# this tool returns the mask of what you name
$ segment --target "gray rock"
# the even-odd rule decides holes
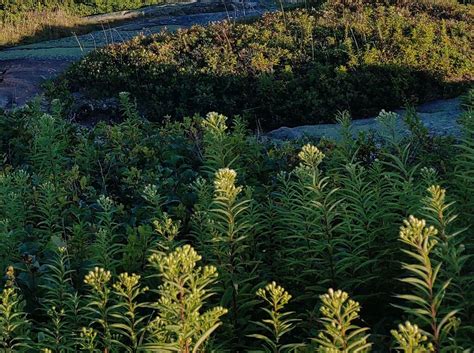
[[[461,104],[459,98],[444,100],[438,100],[420,105],[416,109],[419,117],[421,121],[431,134],[442,135],[448,135],[459,136],[461,131],[457,119],[462,113]],[[338,124],[320,124],[318,125],[307,125],[290,128],[284,127],[271,131],[266,134],[269,138],[279,140],[292,140],[299,139],[303,137],[318,138],[324,137],[334,139],[340,139],[340,128]],[[375,119],[376,117],[363,118],[352,121],[352,129],[355,136],[362,131],[379,130],[379,125]],[[398,132],[404,134],[408,131],[403,121],[402,116],[406,113],[403,109],[394,111],[400,116],[397,122],[397,127]]]
[[[59,60],[36,60],[23,59],[17,60],[0,61],[0,70],[4,71],[0,85],[0,108],[9,109],[22,106],[35,97],[42,94],[42,88],[41,86],[45,79],[52,78],[57,75],[69,65],[69,61]]]
[[[294,140],[303,137],[302,133],[301,133],[300,129],[304,129],[304,127],[296,128],[282,127],[268,133],[267,136],[274,139],[287,140]]]
[[[85,126],[94,125],[101,120],[112,120],[118,117],[119,106],[119,102],[117,98],[97,99],[89,98],[80,93],[73,93],[73,104],[71,108],[70,119],[80,123]]]
[[[9,106],[10,102],[10,98],[5,95],[0,94],[0,109],[7,109]]]

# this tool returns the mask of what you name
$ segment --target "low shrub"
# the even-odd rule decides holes
[[[407,103],[421,102],[458,93],[472,82],[473,63],[472,40],[472,13],[469,6],[453,5],[451,10],[438,13],[433,6],[394,6],[374,5],[363,2],[357,6],[342,6],[338,1],[326,3],[320,10],[298,10],[270,13],[252,23],[219,22],[206,27],[196,26],[173,34],[165,32],[151,37],[139,37],[129,42],[97,50],[73,66],[65,75],[71,91],[81,90],[93,96],[111,96],[123,90],[131,91],[138,100],[141,108],[157,121],[168,115],[178,119],[196,112],[204,114],[208,111],[219,110],[229,115],[244,114],[254,128],[259,123],[265,129],[288,125],[333,121],[334,114],[341,109],[349,110],[355,118],[375,113],[382,108],[397,108]]]

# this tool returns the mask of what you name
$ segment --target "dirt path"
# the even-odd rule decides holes
[[[129,23],[112,28],[106,28],[102,30],[79,36],[73,36],[65,38],[9,48],[0,51],[0,108],[7,109],[22,105],[41,93],[41,85],[45,80],[53,78],[66,69],[70,63],[78,60],[92,50],[114,43],[119,43],[130,39],[140,34],[150,34],[157,33],[165,29],[173,31],[179,28],[186,28],[196,24],[203,25],[216,21],[255,16],[259,16],[266,10],[261,7],[256,10],[236,13],[222,12],[201,13],[184,15],[159,15],[149,14],[145,17],[133,19]]]

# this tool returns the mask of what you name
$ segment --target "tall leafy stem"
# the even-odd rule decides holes
[[[361,308],[359,303],[350,299],[348,294],[340,290],[329,289],[327,293],[320,296],[322,303],[320,310],[322,316],[321,320],[323,327],[317,338],[313,339],[317,352],[339,352],[343,353],[362,352],[369,352],[372,344],[368,342],[369,335],[367,334],[368,328],[358,326],[353,322],[359,319],[359,313]]]
[[[295,174],[304,184],[306,189],[310,191],[311,197],[303,207],[309,212],[315,211],[309,221],[313,233],[309,240],[309,246],[307,255],[310,263],[315,267],[309,270],[314,274],[314,269],[323,266],[328,269],[327,274],[319,274],[319,285],[325,286],[330,285],[336,285],[341,278],[346,270],[342,261],[337,260],[335,255],[338,247],[347,247],[346,240],[340,237],[339,230],[341,226],[340,217],[340,203],[343,201],[337,197],[338,188],[331,188],[328,176],[322,176],[318,166],[322,162],[324,155],[319,149],[309,144],[304,146],[298,155],[301,162],[299,166],[295,169]]]
[[[2,271],[10,264],[18,260],[20,255],[19,251],[19,247],[22,241],[28,234],[27,228],[28,222],[31,216],[31,211],[28,205],[33,203],[31,194],[29,190],[31,186],[30,175],[23,170],[9,171],[5,170],[0,173],[0,263],[0,267]]]
[[[267,318],[255,323],[264,332],[257,334],[253,334],[249,336],[261,341],[263,345],[263,352],[280,353],[294,351],[303,344],[287,343],[283,342],[284,336],[287,336],[291,331],[295,329],[296,324],[299,320],[293,317],[295,313],[288,311],[282,311],[291,299],[291,295],[282,287],[273,282],[271,282],[263,288],[259,289],[256,294],[262,299],[268,307],[262,308]],[[256,352],[254,349],[252,352]]]
[[[48,318],[48,325],[42,325],[40,330],[42,338],[38,344],[44,349],[50,349],[53,351],[72,351],[76,349],[76,339],[79,335],[79,331],[83,315],[80,309],[80,300],[78,294],[74,289],[71,277],[72,272],[69,268],[69,258],[66,248],[62,247],[55,252],[54,257],[49,264],[46,265],[46,273],[43,277],[41,287],[44,292],[42,299],[43,310]]]
[[[13,267],[8,267],[6,275],[7,279],[6,283],[0,294],[0,346],[5,353],[13,353],[19,350],[26,350],[32,347],[29,333],[31,325],[24,310],[25,303],[18,291],[15,281],[15,276]]]
[[[437,353],[449,348],[449,337],[452,330],[458,326],[458,320],[455,316],[458,311],[456,308],[445,313],[441,305],[450,281],[450,279],[440,284],[437,280],[443,263],[433,263],[433,251],[438,243],[436,236],[438,232],[433,226],[426,226],[426,221],[411,217],[404,221],[404,225],[400,229],[400,241],[407,245],[409,249],[402,249],[414,262],[412,263],[403,263],[402,268],[407,271],[408,275],[400,280],[413,288],[410,294],[396,295],[401,299],[407,301],[406,305],[399,306],[408,314],[414,316],[432,342]]]
[[[68,160],[66,152],[69,144],[68,139],[67,126],[63,120],[56,116],[44,114],[37,120],[30,122],[33,131],[31,145],[31,152],[30,157],[36,172],[46,181],[50,180],[55,184],[59,183],[61,174],[65,167]]]
[[[214,307],[204,311],[203,307],[206,300],[214,294],[211,287],[215,282],[218,275],[215,266],[197,267],[197,262],[202,259],[190,245],[183,245],[167,255],[156,253],[149,258],[150,265],[157,270],[162,282],[157,291],[159,299],[150,305],[156,310],[156,316],[148,327],[147,343],[142,347],[149,350],[168,352],[193,353],[204,352],[206,344],[214,331],[221,325],[220,317],[228,311],[220,306]]]
[[[57,246],[62,238],[65,231],[64,217],[68,202],[65,189],[49,181],[47,181],[38,187],[37,202],[37,229],[38,239],[41,243],[50,245],[55,244]]]
[[[91,332],[83,329],[83,336],[86,337],[97,336],[99,339],[98,344],[105,353],[110,352],[115,344],[112,334],[112,310],[114,309],[111,304],[111,292],[110,285],[111,277],[111,272],[101,268],[96,267],[85,276],[84,283],[90,287],[89,293],[87,296],[87,305],[85,308],[88,321],[93,331]]]
[[[437,237],[438,243],[434,250],[434,255],[443,265],[440,270],[439,279],[443,281],[450,280],[450,289],[445,298],[445,307],[462,308],[459,313],[459,317],[461,317],[463,322],[468,323],[474,315],[472,301],[473,297],[472,294],[474,282],[474,276],[465,269],[472,257],[465,253],[465,237],[464,233],[466,229],[459,228],[457,224],[458,215],[454,213],[456,211],[454,202],[447,202],[446,197],[446,190],[437,185],[432,185],[427,189],[428,195],[423,199],[424,206],[422,212],[423,215],[438,231]],[[472,325],[462,325],[460,329],[465,329],[474,334]]]
[[[117,233],[118,229],[118,225],[114,220],[114,216],[118,211],[117,207],[112,199],[103,195],[102,195],[97,202],[98,206],[102,209],[97,213],[98,223],[96,238],[92,248],[93,254],[93,258],[98,266],[102,266],[105,268],[109,268],[115,272],[119,264],[118,255],[121,250],[121,245],[119,241],[119,236]]]
[[[378,296],[383,289],[384,279],[380,274],[380,266],[384,263],[384,259],[389,251],[384,240],[380,236],[382,230],[390,231],[388,225],[383,222],[386,215],[384,196],[375,181],[370,180],[366,175],[371,174],[372,170],[365,168],[359,163],[350,163],[345,166],[344,172],[339,175],[341,186],[338,194],[343,200],[341,209],[344,237],[347,241],[348,256],[343,260],[346,264],[347,272],[352,274],[344,280],[344,288],[355,290],[363,295]],[[361,293],[363,288],[371,288],[367,293]]]
[[[234,170],[225,168],[217,171],[215,175],[213,199],[203,219],[205,226],[201,228],[204,233],[194,233],[201,245],[201,250],[205,257],[206,261],[216,265],[221,275],[220,290],[222,297],[222,305],[229,308],[230,312],[226,327],[230,331],[229,336],[233,340],[245,334],[244,325],[251,313],[250,309],[256,304],[253,298],[257,267],[258,263],[248,255],[251,253],[249,247],[255,234],[256,224],[251,223],[255,219],[249,211],[252,200],[248,195],[241,196],[243,188],[236,185],[237,174]]]
[[[141,276],[134,274],[123,273],[118,276],[118,280],[113,285],[113,293],[115,294],[117,303],[111,309],[111,316],[115,322],[111,324],[111,328],[120,335],[126,338],[126,342],[115,341],[125,351],[134,353],[139,351],[142,340],[145,333],[147,316],[140,312],[146,307],[145,303],[139,301],[139,297],[147,291],[148,287],[140,288],[140,282]]]
[[[246,127],[241,118],[235,116],[232,128],[230,132],[227,123],[228,117],[217,113],[213,112],[208,114],[201,122],[203,129],[202,145],[203,149],[203,173],[211,178],[218,169],[223,168],[234,168],[241,176],[245,176],[247,169],[246,164],[243,163],[246,158],[252,158],[248,155],[254,151],[250,148],[255,141],[250,139],[246,135]],[[253,163],[257,162],[254,158]]]

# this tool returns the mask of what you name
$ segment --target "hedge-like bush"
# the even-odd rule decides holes
[[[83,90],[93,95],[114,95],[123,90],[131,91],[147,111],[158,120],[167,115],[178,118],[198,112],[217,110],[230,114],[244,113],[254,125],[258,116],[264,128],[330,121],[337,110],[348,109],[356,117],[374,113],[380,109],[399,107],[407,101],[424,101],[457,93],[473,79],[473,18],[468,6],[456,5],[441,8],[434,6],[388,6],[369,4],[353,6],[345,6],[336,1],[317,10],[298,10],[266,14],[262,19],[249,23],[219,22],[206,27],[196,26],[173,34],[165,33],[149,37],[139,37],[129,42],[101,49],[92,53],[71,68],[65,76],[72,90]]]

